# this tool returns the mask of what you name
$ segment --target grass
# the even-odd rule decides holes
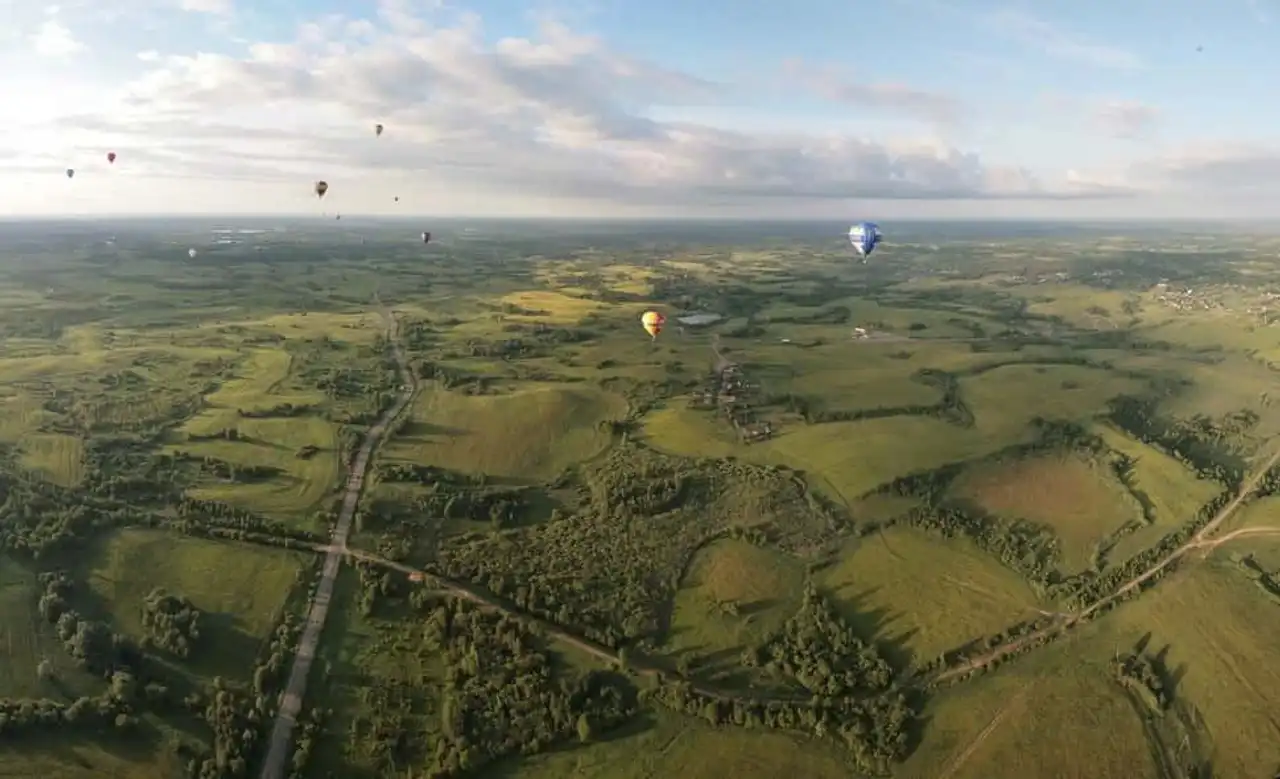
[[[805,575],[803,565],[774,551],[760,548],[743,541],[722,540],[703,548],[694,559],[675,598],[668,643],[671,652],[696,654],[700,659],[699,668],[715,672],[725,666],[740,671],[739,658],[743,648],[758,643],[779,629],[799,606]],[[726,610],[723,604],[733,604],[733,614]]]
[[[117,630],[134,637],[144,636],[140,610],[143,599],[156,586],[188,598],[205,613],[202,629],[206,644],[192,656],[192,666],[201,673],[241,679],[251,670],[260,642],[270,634],[307,558],[303,554],[237,543],[182,537],[158,531],[127,529],[112,535],[94,554],[89,570],[88,585],[109,612]]]
[[[1099,542],[1126,523],[1141,517],[1139,504],[1112,475],[1102,467],[1073,456],[1048,456],[1015,461],[985,464],[968,470],[950,487],[953,496],[972,503],[991,514],[1006,519],[1023,519],[1051,527],[1060,540],[1066,571],[1077,571],[1086,568]]]
[[[96,693],[101,686],[101,681],[79,669],[58,640],[53,627],[39,614],[37,606],[42,590],[33,572],[25,566],[6,557],[0,557],[0,698],[59,698]],[[52,664],[56,680],[40,679],[37,667],[46,660]]]
[[[1280,644],[1280,626],[1276,606],[1228,561],[1227,550],[1239,552],[1254,542],[1243,542],[1232,547],[1229,543],[1202,564],[1171,576],[1157,588],[1118,609],[1107,625],[1096,629],[1113,644],[1124,645],[1150,633],[1152,651],[1167,647],[1166,663],[1178,680],[1175,695],[1193,705],[1203,721],[1203,730],[1211,741],[1214,776],[1229,779],[1271,775],[1280,763],[1280,724],[1275,713],[1280,710],[1280,669],[1274,661],[1275,647]]]
[[[793,776],[808,779],[848,779],[857,776],[836,747],[826,743],[774,731],[749,731],[734,727],[713,727],[704,722],[664,710],[656,710],[651,723],[637,732],[623,731],[603,741],[522,759],[519,763],[508,763],[492,774],[503,779],[655,779],[659,777],[679,777],[683,779],[728,779],[732,777],[772,777]]]
[[[966,684],[941,691],[924,710],[929,723],[920,747],[895,774],[896,779],[982,779],[1024,777],[1071,779],[1094,779],[1098,777],[1131,777],[1135,779],[1158,779],[1140,719],[1116,683],[1111,681],[1106,663],[1110,654],[1082,650],[1083,641],[1070,639]]]
[[[79,483],[83,476],[83,466],[84,444],[79,438],[63,434],[50,433],[29,435],[22,440],[22,462],[25,467],[35,471],[50,481],[64,487],[73,487]]]
[[[1167,454],[1140,442],[1109,425],[1103,424],[1094,428],[1110,448],[1131,457],[1134,462],[1133,479],[1136,487],[1150,500],[1157,523],[1168,526],[1180,525],[1191,519],[1197,510],[1222,490],[1221,485],[1200,478],[1186,466]]]
[[[589,300],[573,297],[555,291],[535,290],[511,293],[500,298],[500,302],[516,306],[531,311],[546,312],[535,315],[504,315],[510,319],[517,322],[541,322],[551,324],[575,324],[588,314],[604,308],[602,304]]]
[[[47,739],[25,744],[8,743],[0,754],[0,779],[31,779],[36,776],[45,779],[152,779],[182,775],[183,767],[175,758],[131,747],[91,741],[75,741],[71,739]]]
[[[837,564],[820,572],[818,583],[830,592],[846,616],[862,627],[862,632],[899,649],[899,661],[929,662],[943,652],[994,633],[1034,613],[1040,600],[1020,577],[968,543],[957,539],[943,540],[913,529],[894,527],[850,545]]]
[[[383,450],[383,461],[428,464],[465,472],[483,472],[492,476],[523,479],[545,479],[556,475],[565,467],[598,454],[611,443],[611,434],[599,424],[604,420],[621,419],[626,415],[626,401],[614,394],[579,385],[538,385],[506,395],[471,396],[434,387],[425,388],[415,401],[408,424]]]
[[[960,380],[962,392],[975,417],[977,430],[989,436],[1010,440],[1025,438],[1028,423],[1035,417],[1068,420],[1085,423],[1106,410],[1107,401],[1120,394],[1141,392],[1145,383],[1109,371],[1072,365],[1025,365],[1011,364]]]

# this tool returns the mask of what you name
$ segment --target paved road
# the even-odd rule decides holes
[[[261,779],[282,779],[291,750],[293,733],[305,694],[309,674],[331,601],[336,578],[345,555],[352,521],[362,493],[366,472],[375,450],[390,423],[406,409],[412,398],[414,383],[398,339],[398,325],[393,315],[378,302],[379,312],[386,321],[388,337],[399,368],[401,386],[405,388],[393,407],[383,414],[369,430],[349,472],[343,501],[333,537],[334,543],[327,551],[321,580],[312,601],[281,705],[274,724],[266,756],[262,765]]]

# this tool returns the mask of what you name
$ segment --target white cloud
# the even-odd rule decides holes
[[[869,83],[853,80],[828,67],[814,67],[799,61],[791,61],[784,65],[785,73],[802,87],[826,99],[853,107],[894,112],[942,124],[954,122],[959,118],[962,108],[961,102],[953,96],[916,88],[900,83]]]
[[[70,56],[83,50],[84,46],[74,37],[69,29],[54,19],[48,19],[41,24],[38,30],[31,38],[31,44],[35,52],[41,56],[55,58]]]
[[[226,16],[233,13],[234,7],[232,0],[179,0],[179,6],[182,10],[195,13],[201,13],[219,16]]]
[[[143,62],[154,62],[160,60],[160,53],[153,49],[151,50],[145,50],[137,52],[136,57],[139,60]]]
[[[1010,9],[1006,9],[988,14],[984,19],[985,24],[995,32],[1024,44],[1027,48],[1037,50],[1053,56],[1100,68],[1123,70],[1135,70],[1143,67],[1143,62],[1137,55],[1122,48],[1085,39],[1026,12]]]
[[[1115,195],[1114,190],[1061,176],[1048,181],[1020,167],[996,164],[937,140],[885,142],[840,134],[750,133],[690,122],[659,122],[646,115],[656,107],[711,104],[724,99],[727,87],[610,49],[599,40],[554,23],[542,23],[536,36],[485,43],[478,18],[464,15],[451,26],[426,20],[398,0],[382,4],[379,24],[333,16],[306,26],[293,44],[256,44],[243,59],[205,53],[169,58],[129,86],[118,108],[62,121],[64,126],[109,139],[129,169],[143,175],[293,183],[328,177],[340,198],[346,181],[353,194],[418,181],[442,197],[458,188],[531,198],[639,204],[676,208],[787,198],[840,201],[855,199],[1049,199]],[[943,96],[901,86],[862,85],[831,81],[822,85],[840,99],[937,118],[956,108]],[[375,121],[388,128],[380,139],[372,135]]]
[[[1160,115],[1160,110],[1153,106],[1134,101],[1122,100],[1110,100],[1095,109],[1095,117],[1106,133],[1118,138],[1133,139],[1147,136],[1154,130]]]

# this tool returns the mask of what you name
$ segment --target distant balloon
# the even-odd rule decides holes
[[[420,235],[422,235],[422,240],[424,244],[429,244],[431,237],[431,232],[424,232]]]
[[[381,136],[384,130],[384,126],[380,123],[375,125],[375,132],[376,136]]]
[[[662,314],[655,311],[647,311],[642,315],[641,320],[642,325],[648,334],[655,339],[662,329],[666,319]]]
[[[74,169],[70,168],[66,169],[66,175],[68,179],[70,179],[74,177],[75,173]]]
[[[328,190],[329,186],[325,181],[321,180],[316,182],[314,186],[314,190],[318,198],[323,198]]]
[[[863,258],[864,263],[867,257],[881,241],[882,235],[877,225],[869,222],[863,222],[852,226],[849,230],[849,240],[853,247]]]
[[[190,258],[194,258],[196,257],[198,253],[196,249],[192,248],[188,250],[188,254]]]
[[[397,196],[393,198],[395,202],[399,202],[400,200],[399,196]]]
[[[115,152],[109,152],[107,155],[108,162],[113,164],[117,156]]]
[[[335,220],[339,220],[341,219],[341,215],[339,214],[340,215],[335,215]]]

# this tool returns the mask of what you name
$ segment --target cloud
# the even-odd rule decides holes
[[[962,104],[953,97],[896,83],[861,83],[843,76],[833,69],[813,67],[799,61],[789,61],[784,66],[785,73],[809,90],[825,99],[854,107],[895,112],[942,124],[955,122],[961,114]]]
[[[1143,67],[1143,62],[1136,54],[1114,46],[1089,41],[1025,12],[1010,9],[989,13],[983,20],[986,26],[999,34],[1023,44],[1028,48],[1042,51],[1052,56],[1077,62],[1099,68],[1122,70],[1135,70]]]
[[[1112,100],[1104,103],[1095,110],[1095,118],[1107,133],[1118,138],[1133,139],[1147,136],[1154,130],[1161,112],[1155,107],[1134,101]]]
[[[383,2],[377,22],[333,16],[305,25],[294,42],[256,44],[241,58],[205,53],[165,58],[132,84],[111,111],[63,119],[60,125],[109,141],[130,169],[143,175],[299,182],[326,177],[337,193],[413,179],[440,194],[463,188],[541,198],[679,207],[781,198],[845,201],[858,198],[933,199],[1055,199],[1117,196],[1117,190],[1061,176],[1047,179],[1021,167],[998,165],[934,139],[881,141],[839,134],[759,133],[651,118],[654,109],[682,105],[713,105],[727,94],[727,86],[610,49],[600,39],[545,21],[531,37],[486,42],[479,18],[465,14],[448,23],[410,13],[402,2]],[[842,85],[844,99],[936,117],[955,110],[943,97],[905,87]],[[387,133],[375,139],[373,123],[385,123]]]
[[[234,7],[232,0],[179,0],[179,6],[183,11],[221,16],[226,16],[233,13]]]
[[[54,58],[66,57],[82,51],[84,47],[72,34],[70,30],[56,20],[51,18],[43,22],[36,33],[31,38],[31,44],[35,52],[40,56]]]
[[[154,62],[159,60],[160,58],[159,52],[155,50],[145,50],[137,52],[136,57],[139,60],[143,62]]]

